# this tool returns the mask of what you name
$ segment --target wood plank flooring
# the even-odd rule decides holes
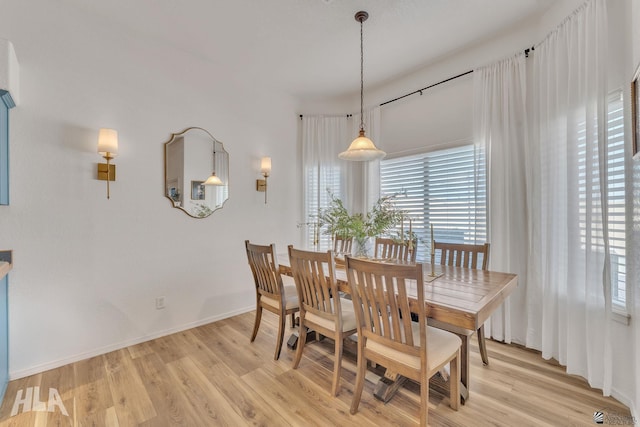
[[[322,426],[409,426],[418,424],[419,404],[419,387],[409,382],[386,406],[371,395],[378,375],[370,371],[357,415],[349,415],[355,373],[355,355],[346,352],[343,365],[340,394],[335,398],[329,396],[333,363],[333,343],[329,340],[308,344],[298,370],[291,369],[294,352],[284,347],[279,361],[272,359],[277,328],[275,316],[266,311],[255,343],[249,343],[254,317],[252,312],[119,350],[29,377],[10,382],[0,409],[0,426]],[[430,424],[436,426],[593,426],[593,413],[600,410],[608,417],[630,417],[629,410],[614,399],[602,397],[601,392],[590,388],[583,379],[566,374],[563,368],[542,359],[539,353],[514,346],[487,341],[490,366],[482,366],[475,338],[472,342],[470,400],[457,412],[451,410],[446,396],[431,391],[429,404]]]

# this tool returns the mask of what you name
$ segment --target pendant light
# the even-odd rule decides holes
[[[361,70],[360,81],[360,107],[361,107],[359,136],[353,141],[347,150],[339,154],[340,159],[352,161],[369,161],[382,158],[387,154],[383,151],[378,149],[372,141],[365,136],[363,112],[363,22],[368,19],[369,14],[365,11],[360,11],[355,14],[355,20],[360,22],[360,45],[361,57],[360,66]]]
[[[220,178],[216,176],[215,170],[216,162],[216,153],[215,148],[216,142],[214,139],[213,160],[213,171],[212,173],[203,184],[203,185],[208,186],[221,186],[225,184],[220,180]]]

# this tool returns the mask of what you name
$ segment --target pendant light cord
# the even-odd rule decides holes
[[[213,150],[213,173],[215,173],[216,165],[216,142],[214,139]]]
[[[360,36],[361,42],[360,46],[361,54],[361,95],[361,116],[360,131],[364,131],[363,110],[363,20],[361,17],[360,22]]]

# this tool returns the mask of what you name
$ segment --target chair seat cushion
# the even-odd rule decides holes
[[[356,329],[356,318],[353,306],[353,302],[344,298],[340,298],[340,303],[342,311],[342,330],[343,332]],[[335,331],[335,321],[318,315],[309,311],[307,311],[305,315],[305,323],[308,322],[315,324],[329,330]]]
[[[299,306],[298,296],[294,280],[291,276],[282,275],[284,295],[285,297],[285,309],[287,310],[300,307]],[[279,301],[274,298],[268,297],[262,294],[261,301],[266,304],[275,308],[279,308]]]
[[[427,368],[430,373],[441,365],[455,353],[462,343],[460,338],[454,334],[440,329],[427,326]],[[365,345],[367,349],[418,370],[420,369],[420,358],[389,347],[372,340],[367,340]],[[419,324],[416,322],[412,322],[412,331],[414,343],[420,343],[420,337]]]

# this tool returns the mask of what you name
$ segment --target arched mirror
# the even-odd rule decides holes
[[[191,127],[179,133],[173,134],[169,141],[165,143],[165,196],[169,199],[174,207],[182,210],[189,215],[195,218],[206,218],[216,210],[222,207],[228,198],[229,180],[229,171],[228,154],[224,149],[223,144],[217,140],[206,130],[198,127]]]

